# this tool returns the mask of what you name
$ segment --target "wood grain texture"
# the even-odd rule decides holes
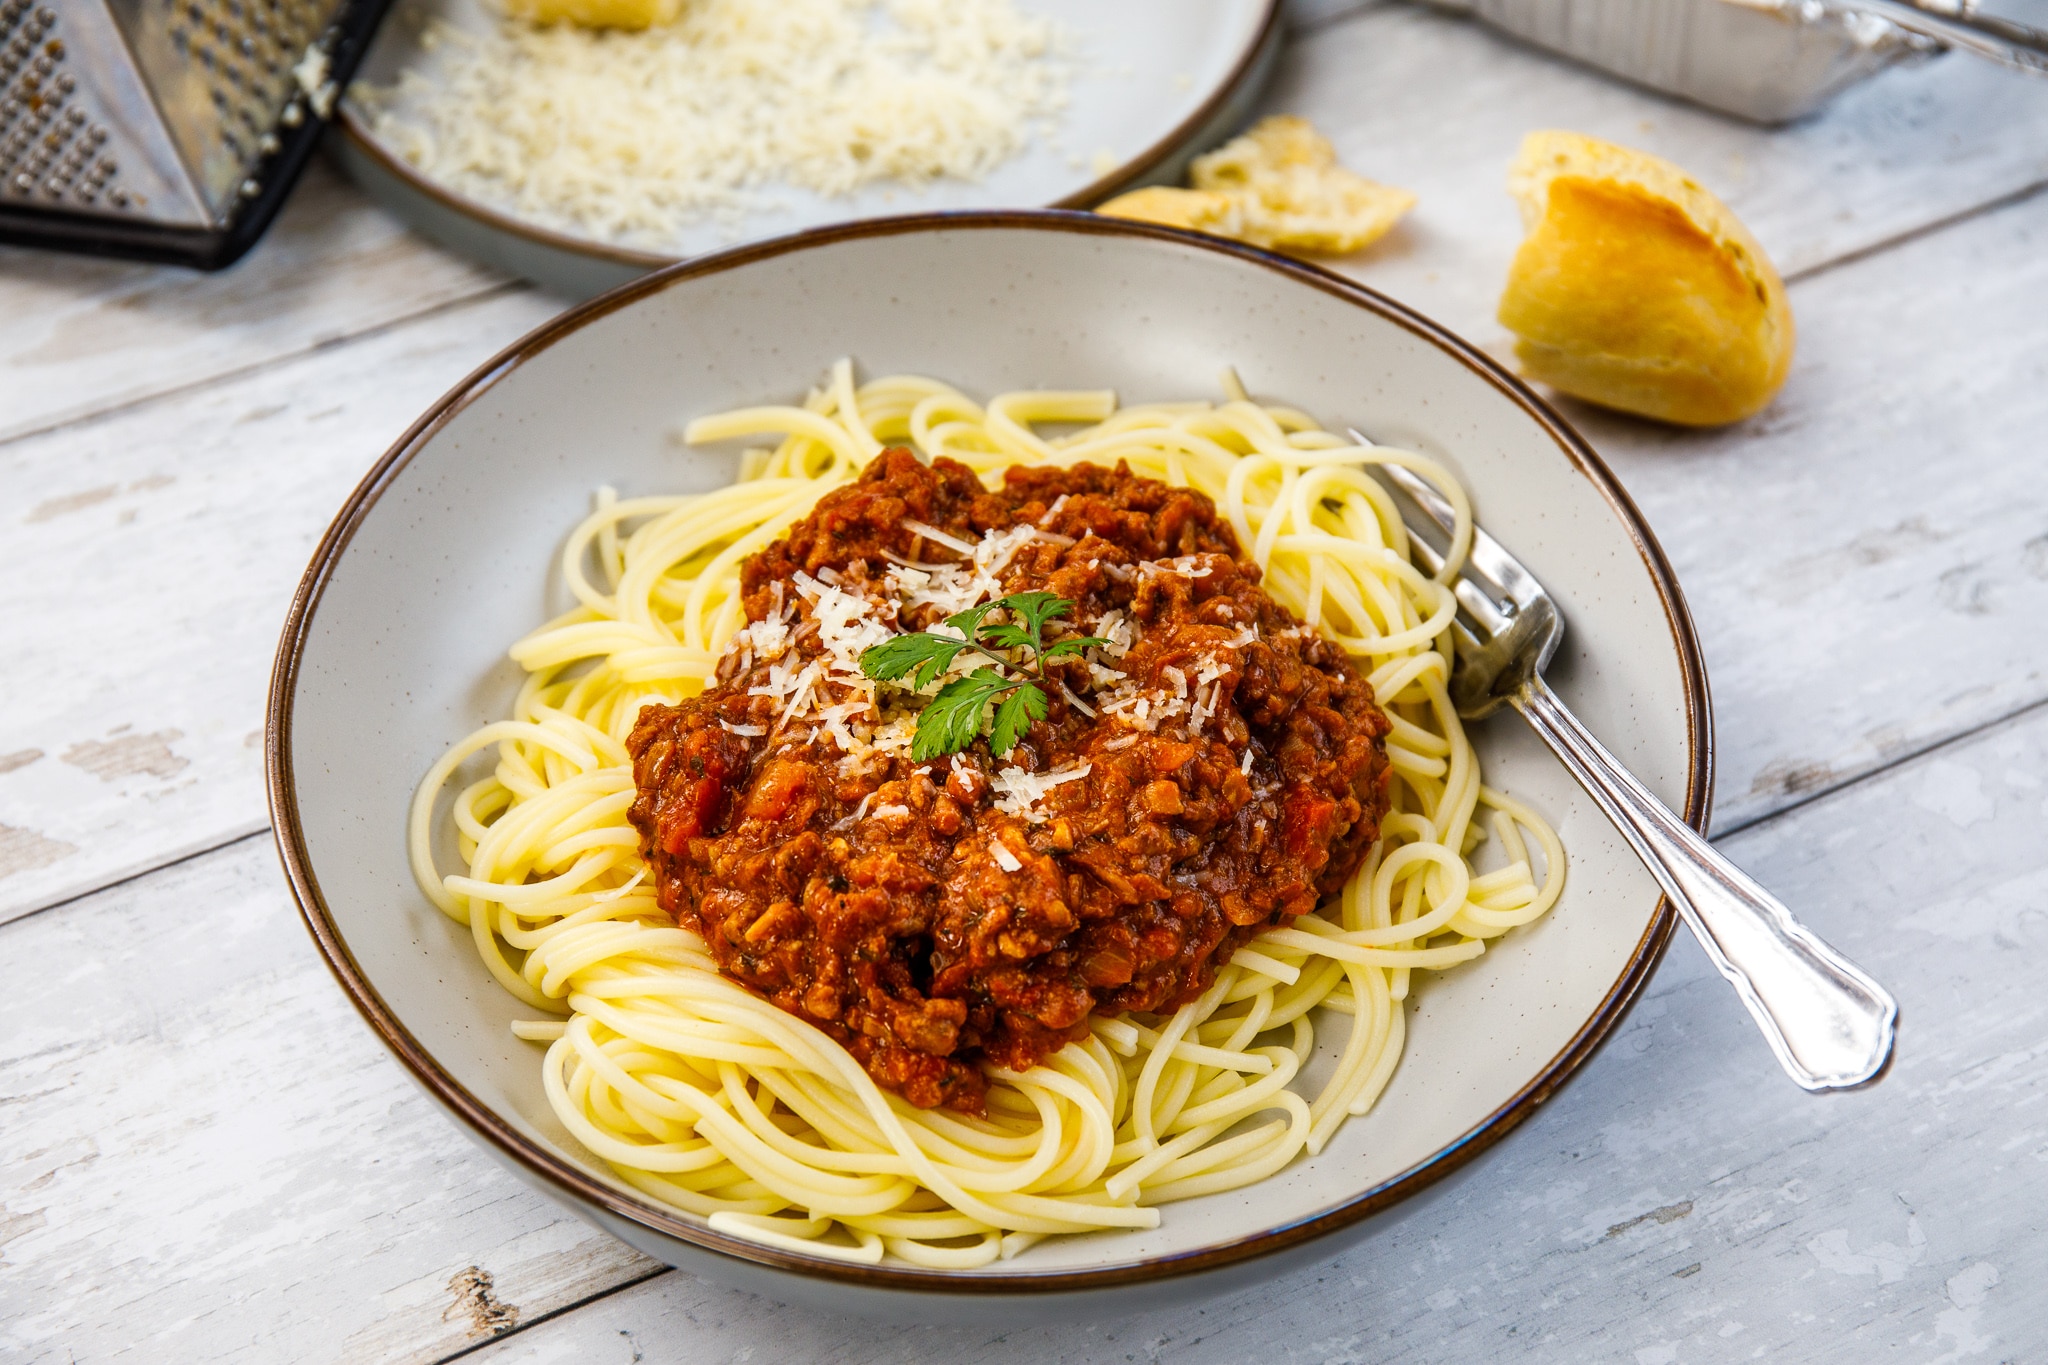
[[[2048,195],[1885,246],[2048,180],[2048,88],[1957,58],[1880,78],[1802,127],[1766,134],[1558,65],[1465,23],[1404,6],[1298,0],[1296,42],[1273,104],[1317,119],[1356,169],[1422,191],[1418,215],[1382,247],[1340,267],[1504,351],[1490,310],[1519,230],[1499,178],[1527,127],[1567,125],[1669,154],[1725,194],[1791,272],[1803,346],[1791,385],[1770,413],[1726,433],[1686,434],[1570,408],[1646,509],[1685,582],[1709,657],[1722,751],[1719,814],[1731,852],[1903,998],[1900,1064],[1873,1092],[1814,1101],[1793,1091],[1696,949],[1681,943],[1623,1034],[1441,1209],[1293,1281],[1181,1314],[986,1336],[848,1327],[667,1275],[531,1328],[534,1319],[650,1275],[653,1266],[505,1177],[417,1092],[350,1013],[295,922],[267,841],[252,838],[0,929],[11,989],[0,1003],[0,1360],[432,1361],[511,1330],[484,1358],[591,1361],[1058,1359],[1438,1361],[2030,1360],[2048,1350],[2036,1289],[2048,1280],[2048,1009],[2039,990],[2048,934],[2048,708],[1996,723],[2048,698],[2048,513],[2041,432],[2048,429]],[[11,627],[0,678],[0,921],[260,829],[262,689],[288,596],[320,531],[360,472],[442,389],[555,307],[421,244],[317,168],[278,230],[243,266],[218,277],[0,251],[0,442],[0,615]],[[2000,0],[2001,11],[2048,22],[2048,0]]]
[[[527,1191],[470,1144],[403,1074],[337,991],[292,908],[270,840],[255,838],[1,930],[5,961],[36,968],[14,973],[0,1005],[0,1360],[19,1361],[370,1362],[429,1360],[654,1268],[629,1249]]]
[[[1795,286],[1804,357],[1776,404],[1756,419],[1716,433],[1683,432],[1570,405],[1571,416],[1614,465],[1669,551],[1699,627],[1717,706],[1718,825],[1728,828],[2048,697],[2048,650],[2038,624],[2048,613],[2048,211],[2043,195]]]
[[[1303,31],[1271,104],[1315,117],[1357,169],[1423,191],[1423,208],[1407,227],[1355,266],[1369,278],[1480,340],[1492,337],[1491,304],[1517,233],[1499,178],[1522,132],[1555,123],[1639,143],[1692,167],[1750,218],[1782,265],[1799,269],[1961,212],[2043,178],[2048,150],[2015,130],[2037,125],[2046,107],[2038,84],[1959,58],[1885,76],[1847,95],[1820,118],[1787,132],[1756,129],[1565,66],[1468,22],[1385,0],[1292,0],[1289,17]],[[275,229],[243,263],[217,276],[0,248],[0,439],[328,345],[502,285],[502,279],[414,236],[368,203],[323,162],[314,165]],[[2006,0],[2004,11],[2048,23],[2048,0]]]
[[[1925,226],[2048,180],[2048,142],[2010,134],[2048,119],[2048,83],[1956,57],[1883,75],[1844,94],[1820,117],[1780,131],[1748,126],[1554,62],[1471,23],[1396,5],[1351,17],[1294,46],[1272,103],[1323,125],[1352,167],[1418,191],[1421,205],[1382,245],[1334,267],[1443,321],[1512,366],[1511,338],[1492,316],[1521,228],[1501,179],[1524,130],[1557,125],[1633,144],[1676,160],[1729,200],[1790,275],[1801,339],[1791,379],[1773,407],[1753,420],[1716,432],[1686,432],[1562,403],[1642,506],[1678,570],[1704,641],[1718,720],[1717,823],[1727,828],[2048,695],[2048,664],[2026,627],[2048,603],[2048,516],[2039,497],[2048,391],[2044,378],[2047,202],[2033,197],[1915,238]],[[2006,12],[2048,23],[2048,1],[2031,0]],[[1903,237],[1910,239],[1831,270],[1827,265]],[[1457,74],[1426,83],[1406,76],[1418,70]]]
[[[1675,161],[1726,201],[1755,233],[1783,274],[1797,275],[2048,180],[2048,140],[2019,133],[2048,121],[2048,82],[1957,56],[1890,71],[1847,91],[1816,117],[1786,128],[1766,129],[1650,93],[1557,59],[1477,24],[1408,3],[1373,8],[1325,27],[1290,47],[1267,106],[1308,117],[1333,140],[1345,164],[1360,173],[1417,192],[1419,205],[1390,236],[1364,254],[1325,263],[1417,307],[1466,337],[1504,354],[1507,335],[1493,316],[1521,231],[1504,175],[1524,135],[1535,128],[1562,128],[1620,142]],[[1999,11],[2048,25],[2048,0],[2005,0]]]
[[[0,246],[0,441],[329,345],[478,295],[520,286],[413,233],[354,189],[332,163],[316,158],[270,232],[244,260],[220,275]],[[1388,0],[1288,0],[1288,23],[1297,28],[1321,26]]]
[[[2048,517],[2040,502],[2040,432],[2048,427],[2048,318],[2035,303],[2048,289],[2048,196],[2027,201],[1795,285],[1804,358],[1775,408],[1727,432],[1688,434],[1573,409],[1643,506],[1679,570],[1706,647],[1720,731],[1719,820],[1745,821],[2048,695],[2048,668],[2029,626],[2048,606]],[[15,648],[0,660],[0,686],[20,700],[0,722],[0,754],[22,756],[0,779],[0,919],[263,826],[259,747],[264,680],[288,596],[318,534],[360,472],[433,396],[550,310],[537,294],[492,298],[316,356],[0,447],[0,478],[22,491],[14,529],[0,541],[0,610],[17,623]]]
[[[556,310],[539,295],[524,291],[492,297],[335,349],[0,447],[0,484],[8,488],[0,546],[0,618],[10,622],[10,647],[0,661],[0,753],[18,758],[0,784],[0,920],[264,827],[261,732],[267,674],[291,595],[321,533],[357,479],[427,404],[487,357]]]
[[[2037,988],[2048,961],[2048,714],[2043,710],[1736,836],[1729,851],[1805,907],[1813,924],[1897,991],[1904,1009],[1899,1060],[1887,1080],[1863,1093],[1810,1098],[1783,1080],[1737,1003],[1690,943],[1680,943],[1624,1029],[1581,1075],[1444,1201],[1311,1272],[1190,1311],[990,1334],[867,1326],[790,1309],[671,1274],[515,1335],[479,1358],[495,1362],[1240,1360],[1434,1362],[1502,1356],[1537,1361],[2024,1360],[2048,1343],[2033,1288],[2048,1280],[2048,1002]],[[10,1360],[429,1361],[650,1273],[651,1265],[516,1185],[438,1113],[378,1047],[327,980],[289,906],[267,840],[253,839],[0,930],[8,961],[34,963],[0,1005],[0,1356]]]
[[[1812,925],[1885,980],[1903,1004],[1898,1060],[1887,1079],[1864,1093],[1810,1097],[1783,1078],[1734,997],[1688,939],[1675,949],[1624,1029],[1578,1078],[1441,1203],[1314,1270],[1201,1307],[992,1333],[860,1325],[769,1303],[672,1273],[488,1347],[473,1358],[494,1365],[820,1360],[865,1362],[1316,1362],[1629,1361],[1660,1365],[1726,1362],[2035,1360],[2048,1345],[2038,1292],[2048,1272],[2048,1002],[2036,985],[2048,958],[2048,718],[2040,713],[1736,836],[1729,852],[1806,907]]]
[[[503,277],[431,245],[370,204],[327,163],[316,158],[271,231],[241,263],[219,274],[0,247],[0,419],[0,440],[325,346],[479,293],[511,287]]]

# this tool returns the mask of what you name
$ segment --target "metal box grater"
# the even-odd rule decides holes
[[[389,0],[0,0],[0,241],[214,268],[231,264],[262,235],[312,151],[338,92],[351,74]]]

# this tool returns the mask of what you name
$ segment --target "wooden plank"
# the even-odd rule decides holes
[[[2048,610],[2048,507],[2043,504],[2042,431],[2048,431],[2048,317],[2038,305],[2048,290],[2048,194],[1796,287],[1805,359],[1772,410],[1733,429],[1699,434],[1570,406],[1571,416],[1615,465],[1670,552],[1703,638],[1718,716],[1718,824],[1725,829],[2048,697],[2048,658],[2037,624]]]
[[[1402,5],[1349,18],[1296,45],[1272,101],[1329,129],[1349,165],[1420,192],[1414,217],[1379,247],[1336,268],[1421,308],[1512,365],[1512,339],[1491,315],[1521,229],[1501,176],[1528,127],[1565,126],[1669,155],[1724,195],[1792,276],[1801,348],[1790,382],[1772,410],[1723,432],[1687,433],[1563,403],[1642,505],[1675,563],[1703,635],[1720,721],[1717,820],[1726,828],[2048,695],[2048,665],[2026,638],[2048,598],[2048,530],[2036,494],[2047,389],[2037,359],[2048,334],[2037,300],[2048,281],[2038,244],[2048,207],[2036,199],[1828,271],[1828,263],[1916,231],[1970,203],[2048,181],[2048,144],[2005,134],[2048,117],[2048,83],[1957,56],[1885,74],[1844,94],[1823,116],[1784,130],[1759,129],[1563,66],[1475,25]],[[2048,1],[2032,0],[2006,12],[2048,23]],[[1432,83],[1412,79],[1415,71],[1457,73]]]
[[[264,827],[261,739],[266,678],[287,605],[318,537],[355,481],[430,401],[488,356],[555,311],[540,295],[524,290],[435,314],[414,326],[0,447],[7,533],[0,537],[0,614],[11,626],[0,686],[9,703],[0,722],[0,920]]]
[[[2036,985],[2048,966],[2048,714],[2029,718],[1736,836],[1730,852],[1808,907],[1813,924],[1897,991],[1904,1011],[1899,1056],[1891,1075],[1867,1092],[1814,1098],[1785,1080],[1729,990],[1689,940],[1679,944],[1618,1038],[1446,1200],[1315,1269],[1193,1307],[988,1331],[858,1325],[670,1274],[497,1342],[470,1358],[482,1365],[831,1359],[837,1363],[1169,1359],[1178,1363],[1364,1361],[1395,1365],[1499,1359],[1570,1365],[1589,1360],[1672,1362],[2031,1359],[2044,1342],[2037,1288],[2048,1280],[2048,1003]]]
[[[363,197],[324,161],[315,160],[272,230],[242,262],[218,274],[0,247],[0,415],[0,440],[326,345],[508,284],[504,278],[417,238]]]
[[[505,278],[415,235],[359,193],[329,161],[314,161],[274,228],[243,262],[219,275],[0,247],[0,392],[0,441],[337,342],[511,284]],[[1297,27],[1323,26],[1384,0],[1289,0],[1289,23]]]
[[[540,295],[520,293],[126,410],[105,421],[10,443],[0,458],[26,522],[0,545],[0,595],[23,637],[0,671],[25,704],[10,712],[0,752],[1,918],[261,826],[254,736],[275,623],[307,549],[354,475],[436,391],[551,308]],[[1916,555],[1856,550],[1802,612],[1755,613],[1744,566],[1814,575],[1774,551],[1878,537],[1909,519],[1869,473],[1881,466],[1896,485],[1917,458],[1876,414],[1914,410],[1938,441],[2011,460],[2039,394],[2018,344],[1979,360],[1978,290],[2021,338],[2038,337],[2041,321],[2021,305],[2044,265],[2028,239],[2039,210],[2023,207],[1819,277],[1794,290],[1805,333],[1803,361],[1778,409],[1734,433],[1687,438],[1588,416],[1588,424],[1652,510],[1695,598],[1718,679],[1723,720],[1723,814],[1737,820],[2043,694],[2038,670],[2012,662],[2011,623],[2039,604],[2022,466],[1991,466],[1951,492],[1953,511]],[[1495,75],[1460,120],[1443,108],[1451,163],[1472,183],[1492,182],[1488,138],[1513,146],[1507,125],[1471,130],[1497,106],[1592,105],[1649,109],[1644,97],[1508,47],[1465,25],[1397,7],[1337,23],[1304,42],[1290,88],[1309,113],[1342,78],[1345,56],[1404,62],[1385,78],[1463,53],[1471,70]],[[1881,200],[1858,169],[1875,136],[1850,108],[1840,116],[1864,143],[1834,135],[1835,117],[1781,136],[1810,139],[1801,156],[1844,168],[1781,205],[1818,233],[1853,193]],[[1893,624],[1921,609],[1958,656],[1982,661],[1983,680],[1960,689],[1929,654],[1905,687],[1815,690],[1841,664],[1870,679],[1898,669]],[[1939,577],[1975,563],[1979,509],[2003,539],[1970,611],[1947,607]],[[1488,247],[1474,239],[1460,272],[1407,277],[1429,307],[1452,318]],[[2004,91],[2002,72],[1951,63],[1885,80],[1933,81],[1945,68],[1966,84]],[[1700,136],[1763,137],[1672,105],[1669,115]],[[1881,602],[1868,586],[1926,569],[1912,602]],[[1757,486],[1801,489],[1792,504],[1731,510]],[[1907,289],[1917,332],[1886,325]],[[1378,106],[1347,99],[1355,126],[1370,133]],[[1746,527],[1758,515],[1777,518],[1760,554]],[[1963,136],[1940,104],[1919,127]],[[1814,250],[1851,251],[1870,237],[1835,234]],[[1740,632],[1772,619],[1768,650]],[[1710,586],[1734,573],[1733,596],[1721,603]],[[1356,267],[1374,280],[1379,255]],[[49,678],[94,682],[52,689]]]
[[[186,1362],[423,1361],[654,1269],[628,1248],[526,1190],[481,1153],[402,1073],[337,990],[292,910],[270,840],[257,837],[0,931],[15,982],[0,1000],[0,1358],[16,1362],[126,1358]]]
[[[1720,718],[1720,818],[1738,823],[2048,695],[2048,672],[2028,633],[2048,601],[2035,453],[2048,399],[2034,358],[2048,352],[2048,318],[2030,304],[2048,287],[2044,197],[1796,285],[1806,358],[1773,411],[1729,433],[1682,434],[1574,410],[1644,505],[1681,572],[1706,647]],[[343,349],[1,448],[0,472],[30,511],[0,543],[0,608],[15,625],[15,647],[0,663],[0,687],[18,700],[0,727],[0,884],[0,917],[25,911],[262,826],[259,750],[263,682],[288,594],[318,533],[362,468],[437,391],[547,311],[536,295],[516,295],[438,316]]]
[[[2048,672],[2030,627],[2048,607],[2048,529],[2039,512],[2038,436],[2048,417],[2037,357],[2048,352],[2048,317],[2032,304],[2048,286],[2048,199],[2042,197],[1796,286],[1806,357],[1775,409],[1731,432],[1688,434],[1573,410],[1645,506],[1684,582],[1706,647],[1720,722],[1720,819],[1740,822],[2048,695]],[[318,532],[361,469],[431,396],[546,311],[536,296],[518,294],[441,316],[346,349],[4,448],[0,468],[31,511],[0,544],[0,606],[16,624],[16,646],[0,664],[12,707],[0,735],[0,818],[0,915],[20,912],[260,826],[261,687],[287,596]]]
[[[1334,140],[1345,163],[1365,175],[1417,191],[1420,205],[1396,232],[1362,255],[1329,264],[1414,305],[1474,341],[1506,351],[1493,311],[1522,228],[1503,179],[1522,137],[1532,129],[1564,127],[1669,157],[1726,200],[1753,230],[1783,272],[1801,273],[2048,180],[2048,141],[2012,135],[2048,120],[2048,82],[1957,55],[1885,73],[1844,93],[1819,116],[1784,129],[1763,128],[1647,92],[1525,46],[1475,22],[1404,3],[1377,8],[1325,27],[1291,48],[1268,105],[1310,118]],[[2048,25],[2048,0],[2014,0],[2000,11]]]
[[[2042,96],[2022,79],[1952,58],[1923,71],[1894,73],[1848,97],[1824,118],[1788,134],[1759,131],[1646,95],[1515,46],[1469,23],[1378,0],[1293,0],[1291,21],[1314,34],[1298,46],[1274,104],[1309,114],[1335,136],[1351,164],[1425,194],[1417,221],[1364,263],[1371,278],[1477,337],[1489,334],[1491,294],[1514,239],[1513,215],[1499,189],[1500,170],[1532,118],[1645,143],[1697,170],[1748,214],[1783,263],[1798,268],[1988,201],[2041,178],[2047,155],[2034,140],[2000,134],[2039,122]],[[0,249],[0,440],[339,341],[501,285],[499,278],[411,235],[318,162],[273,231],[245,262],[220,275]],[[1443,81],[1414,79],[1423,71],[1457,73]]]
[[[2048,712],[2039,712],[1737,835],[1730,852],[1806,907],[1812,923],[1896,990],[1904,1007],[1901,1053],[1892,1075],[1867,1093],[1809,1098],[1784,1081],[1735,1000],[1688,941],[1680,943],[1627,1025],[1587,1070],[1435,1209],[1312,1271],[1191,1310],[995,1333],[857,1327],[670,1275],[512,1337],[484,1361],[762,1360],[902,1361],[1083,1359],[1456,1361],[1510,1353],[1534,1361],[1824,1360],[1909,1343],[1923,1362],[1981,1345],[1986,1360],[2020,1359],[2041,1340],[2033,1287],[2048,1281],[2048,1242],[2037,1215],[2048,1195],[2048,1003],[2036,984],[2048,969]],[[267,840],[254,839],[0,929],[0,958],[15,964],[0,1021],[0,1358],[40,1363],[134,1354],[176,1361],[426,1361],[635,1280],[653,1267],[516,1184],[444,1119],[386,1057],[328,979],[290,908]]]

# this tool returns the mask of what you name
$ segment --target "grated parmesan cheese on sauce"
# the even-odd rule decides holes
[[[1037,803],[1056,786],[1083,778],[1092,770],[1092,765],[1084,763],[1076,766],[1057,769],[1041,774],[1029,773],[1018,767],[1006,766],[996,772],[993,785],[997,794],[996,807],[1006,813],[1022,817],[1034,823],[1041,823],[1047,818],[1045,813],[1036,809]]]
[[[906,518],[902,525],[919,536],[963,555],[972,555],[976,549],[976,545],[953,536],[921,521]]]
[[[795,575],[796,588],[812,605],[812,616],[820,630],[820,642],[830,657],[833,680],[872,693],[872,687],[861,670],[859,662],[862,652],[893,637],[895,632],[874,616],[874,604],[865,598],[827,584],[800,571]]]
[[[741,213],[775,199],[762,190],[777,185],[838,197],[883,180],[915,188],[939,179],[976,180],[1016,154],[1065,107],[1072,66],[1065,29],[1006,0],[688,0],[677,22],[640,31],[595,31],[568,24],[540,26],[497,12],[480,32],[432,20],[422,42],[428,56],[389,87],[353,87],[378,137],[419,170],[459,193],[553,228],[653,247],[674,246],[684,230],[710,216],[735,233]]]
[[[1208,577],[1213,570],[1201,561],[1203,557],[1195,555],[1183,555],[1167,560],[1143,560],[1138,563],[1137,570],[1142,577],[1153,577],[1171,574],[1193,579]]]
[[[910,562],[894,556],[881,580],[852,580],[835,571],[796,572],[789,581],[807,619],[792,619],[794,603],[779,603],[776,615],[735,633],[727,649],[768,664],[766,675],[749,693],[774,699],[780,712],[768,733],[790,743],[827,744],[841,752],[840,777],[855,776],[912,748],[918,714],[905,708],[915,695],[906,679],[880,685],[861,671],[860,658],[868,649],[897,637],[903,611],[928,604],[950,615],[1002,594],[1001,575],[1019,550],[1049,533],[1027,523],[988,532],[973,543],[912,521],[909,528],[963,559],[947,563]],[[1234,654],[1199,653],[1186,666],[1168,665],[1158,671],[1163,686],[1150,689],[1096,657],[1123,658],[1142,636],[1141,624],[1117,609],[1084,626],[1056,622],[1053,639],[1078,628],[1109,642],[1078,657],[1090,674],[1087,699],[1060,681],[1059,692],[1082,715],[1112,719],[1134,732],[1151,734],[1176,721],[1190,737],[1201,734],[1221,707],[1224,682],[1238,669]],[[1052,787],[1087,775],[1086,764],[1039,775],[1006,766],[994,778],[998,809],[1037,823],[1049,818],[1036,807]],[[962,650],[924,691],[924,695],[1001,657],[984,648]],[[1211,571],[1196,555],[1140,563],[1134,574],[1202,577]],[[792,651],[800,632],[815,629],[820,652],[806,660]],[[1222,645],[1229,651],[1259,640],[1257,626],[1246,626]],[[940,621],[927,632],[964,640],[961,630]],[[1111,741],[1112,749],[1136,742],[1136,733]],[[737,734],[759,733],[759,729],[725,725]]]
[[[1125,618],[1120,610],[1112,610],[1104,614],[1088,632],[1109,641],[1100,651],[1112,658],[1122,658],[1137,640],[1136,622]]]
[[[897,563],[885,580],[890,589],[903,598],[905,606],[930,605],[949,616],[1002,594],[1000,575],[1020,548],[1035,540],[1049,538],[1047,533],[1025,524],[986,533],[979,542],[970,544],[913,520],[903,524],[928,539],[969,557],[968,563]]]

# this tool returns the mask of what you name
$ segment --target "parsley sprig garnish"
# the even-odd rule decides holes
[[[963,651],[974,649],[995,659],[999,650],[1024,656],[1010,666],[1026,670],[1018,677],[986,664],[945,684],[919,714],[911,751],[912,761],[923,762],[963,750],[984,732],[987,707],[996,704],[992,722],[986,726],[992,754],[1007,755],[1034,722],[1047,716],[1049,701],[1041,686],[1047,662],[1110,642],[1098,637],[1068,637],[1046,645],[1042,634],[1047,623],[1072,613],[1074,603],[1047,592],[1035,591],[1002,597],[949,616],[944,624],[960,633],[956,636],[928,631],[902,635],[863,651],[859,663],[865,676],[884,682],[909,678],[908,686],[921,691],[945,673]],[[1002,610],[1010,620],[991,624],[987,618]]]

